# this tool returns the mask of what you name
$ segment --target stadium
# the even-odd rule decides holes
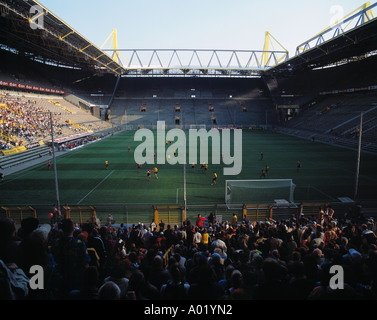
[[[173,227],[195,222],[199,214],[204,217],[214,215],[220,223],[230,223],[236,214],[239,222],[260,222],[318,217],[320,211],[331,207],[336,219],[373,218],[377,213],[377,79],[377,21],[374,16],[377,4],[366,3],[315,36],[297,46],[295,55],[290,57],[288,51],[267,31],[263,50],[207,49],[120,49],[117,44],[117,29],[113,30],[106,42],[113,40],[110,50],[98,47],[37,1],[31,0],[0,0],[0,141],[1,151],[0,216],[10,218],[19,226],[23,220],[30,217],[37,218],[40,223],[52,224],[66,217],[79,225],[91,220],[117,228],[121,226],[150,225],[152,221]],[[178,137],[167,138],[175,129],[187,135],[194,131],[202,133],[195,148],[199,157],[194,164],[187,159],[182,163],[170,164],[165,155],[166,150],[183,152],[188,155],[193,151],[190,145],[180,143]],[[237,175],[224,175],[224,168],[231,166],[224,161],[224,134],[230,132],[229,157],[241,161],[243,170]],[[153,151],[152,161],[139,164],[134,158],[142,142],[146,149]],[[138,132],[152,133],[152,142],[134,139]],[[241,152],[236,153],[236,132],[242,132]],[[160,155],[158,143],[161,131],[164,154]],[[219,133],[219,145],[214,143],[213,132]],[[204,151],[209,151],[205,161],[199,158]],[[210,161],[221,153],[220,161]],[[277,51],[272,43],[281,45]]]

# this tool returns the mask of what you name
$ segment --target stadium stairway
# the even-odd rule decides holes
[[[5,170],[13,167],[18,166],[27,162],[41,158],[45,156],[49,155],[49,147],[47,146],[41,146],[36,148],[35,148],[25,151],[21,153],[18,153],[6,156],[1,156],[0,159],[0,165],[3,170]]]

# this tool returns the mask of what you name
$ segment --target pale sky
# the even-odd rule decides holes
[[[264,1],[250,0],[136,0],[109,0],[105,1],[91,0],[43,0],[39,2],[96,45],[100,47],[115,27],[117,29],[119,48],[130,49],[214,49],[247,50],[262,50],[266,31],[270,32],[289,52],[290,56],[294,56],[296,47],[329,26],[336,15],[343,17],[365,3],[365,1],[347,0],[268,0]],[[110,49],[110,43],[103,48]]]

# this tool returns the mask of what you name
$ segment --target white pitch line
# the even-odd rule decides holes
[[[116,171],[114,170],[113,170],[99,183],[86,195],[76,204],[79,204],[86,198],[94,191],[105,181]]]
[[[327,197],[331,199],[333,199],[335,198],[330,195],[322,191],[321,190],[314,186],[310,186],[310,187],[319,192]]]
[[[178,198],[179,188],[177,188],[176,193],[176,204],[178,204]]]

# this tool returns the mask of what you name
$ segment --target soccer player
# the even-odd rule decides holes
[[[195,163],[192,163],[191,166],[192,169],[195,169]]]
[[[152,170],[148,170],[147,173],[148,180],[150,181]]]
[[[1,182],[4,182],[4,174],[0,172],[0,178]]]
[[[263,160],[263,156],[264,156],[262,151],[260,155],[260,160]]]
[[[266,173],[264,169],[262,169],[262,172],[260,178],[265,178],[266,177]]]
[[[138,163],[137,165],[138,171],[139,174],[140,172],[141,166],[142,165]]]
[[[265,167],[265,171],[266,175],[267,175],[270,167],[267,165]]]
[[[105,168],[108,169],[108,166],[109,164],[107,160],[105,162]]]
[[[156,179],[158,179],[158,168],[156,167],[152,170],[154,171],[154,176],[155,174]]]
[[[128,146],[128,152],[130,152],[130,146]]]
[[[48,170],[52,169],[51,168],[51,163],[50,159],[47,163]]]
[[[299,161],[297,161],[296,168],[297,166],[297,170],[298,172],[301,167],[301,162]]]
[[[206,172],[208,168],[208,166],[204,161],[201,166],[201,169],[205,170],[202,172]]]
[[[211,185],[217,184],[216,183],[216,181],[218,177],[217,173],[214,171],[213,173],[213,177]]]

